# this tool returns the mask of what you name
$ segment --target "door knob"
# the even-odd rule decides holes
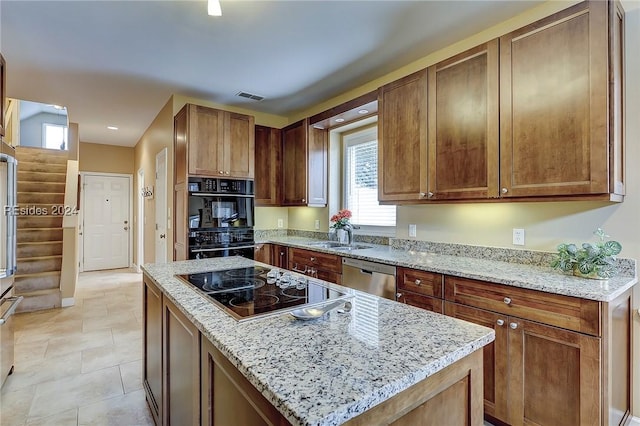
[[[125,219],[124,224],[128,224],[128,221],[126,220]]]
[[[166,237],[166,234],[160,234],[160,238],[163,239]]]

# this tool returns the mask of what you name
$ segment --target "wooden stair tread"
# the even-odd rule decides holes
[[[40,277],[53,276],[60,275],[61,271],[45,271],[41,272],[38,272],[22,274],[14,275],[15,278],[35,278]]]
[[[17,258],[18,261],[40,260],[41,260],[57,258],[62,258],[62,255],[49,255],[47,256],[37,256],[22,258]]]
[[[53,288],[55,289],[32,290],[27,292],[19,292],[19,288],[15,291],[15,295],[22,296],[28,295],[31,296],[43,295],[59,293],[61,289],[57,288]]]

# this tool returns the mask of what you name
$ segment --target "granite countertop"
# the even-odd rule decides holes
[[[342,256],[439,273],[455,276],[486,281],[545,292],[605,302],[611,301],[638,282],[635,271],[621,274],[606,280],[597,280],[581,278],[561,273],[548,267],[484,259],[480,256],[474,257],[447,255],[423,251],[395,249],[387,245],[359,243],[372,248],[351,251],[347,252],[330,248],[322,248],[309,245],[320,241],[304,237],[289,236],[285,237],[272,237],[262,241],[272,243],[303,248]]]
[[[494,340],[495,334],[491,329],[328,283],[323,284],[352,294],[352,310],[346,313],[332,312],[320,319],[300,322],[287,313],[238,323],[192,287],[178,279],[175,275],[227,269],[263,264],[238,257],[228,257],[158,264],[145,264],[142,269],[196,326],[263,395],[294,425],[334,425],[341,424],[419,382]]]

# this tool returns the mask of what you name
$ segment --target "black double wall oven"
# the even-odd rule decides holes
[[[189,259],[198,259],[229,256],[242,256],[253,260],[254,254],[254,180],[247,180],[189,177],[188,218],[189,239],[188,255]]]

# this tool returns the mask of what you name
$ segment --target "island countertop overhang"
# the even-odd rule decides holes
[[[196,326],[205,337],[293,424],[341,424],[430,376],[488,344],[495,338],[494,330],[354,291],[354,307],[349,314],[332,314],[318,321],[301,322],[286,314],[239,323],[218,308],[210,301],[181,281],[174,275],[250,266],[259,263],[241,258],[219,258],[142,266],[144,272]]]

